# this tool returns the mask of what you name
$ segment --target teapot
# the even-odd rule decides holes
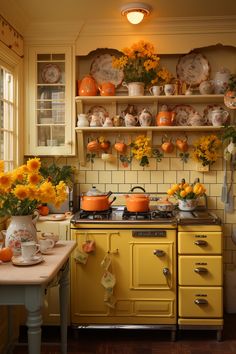
[[[224,125],[227,120],[228,116],[229,116],[229,112],[222,109],[216,109],[211,111],[211,121],[213,126],[220,126]]]
[[[99,115],[95,114],[92,114],[90,122],[90,126],[93,127],[101,127],[103,123],[103,122]]]
[[[173,125],[175,116],[177,114],[173,111],[168,111],[168,109],[166,105],[162,105],[164,106],[161,106],[161,111],[157,114],[156,119],[156,125],[159,126],[169,126]]]
[[[79,114],[78,115],[77,126],[80,127],[85,127],[89,126],[89,121],[86,114],[81,114],[83,113]]]
[[[128,127],[132,126],[136,126],[138,122],[138,118],[135,116],[129,113],[126,113],[124,120],[125,120],[125,126],[129,126]]]
[[[192,112],[192,114],[191,112],[187,121],[187,124],[193,126],[202,126],[206,124],[207,122],[207,117],[201,115],[200,113],[196,112]]]
[[[113,83],[109,82],[103,82],[99,87],[98,85],[99,92],[100,90],[100,95],[103,96],[114,96],[115,94],[115,85]]]
[[[141,126],[150,126],[152,122],[152,116],[150,112],[145,108],[144,108],[139,115],[139,118],[138,119]]]
[[[176,146],[178,150],[182,152],[186,152],[189,148],[188,141],[187,143],[188,139],[186,135],[184,139],[183,137],[182,140],[179,136],[176,140]]]
[[[169,138],[165,135],[166,136],[162,137],[162,143],[161,148],[165,153],[169,153],[173,152],[174,148],[174,144],[172,142],[172,138]]]
[[[113,123],[111,118],[110,117],[106,117],[104,123],[103,122],[103,127],[113,127]]]
[[[82,96],[96,96],[97,94],[97,86],[96,81],[91,77],[93,76],[87,75],[82,79],[80,84],[79,87],[79,95]]]

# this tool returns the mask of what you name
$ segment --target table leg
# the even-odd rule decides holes
[[[62,274],[59,281],[60,287],[59,286],[60,304],[60,312],[61,332],[61,353],[63,354],[67,354],[67,324],[68,320],[67,318],[68,310],[69,280],[69,260],[68,260],[62,272]]]
[[[41,311],[42,305],[43,291],[42,287],[33,286],[29,286],[26,288],[25,299],[25,306],[28,312],[27,321],[26,323],[28,327],[28,354],[41,354],[41,334],[42,316]]]

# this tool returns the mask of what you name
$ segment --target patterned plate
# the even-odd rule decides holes
[[[91,65],[90,72],[92,76],[96,81],[98,85],[100,85],[105,82],[109,82],[113,83],[116,87],[120,85],[123,80],[124,76],[124,74],[122,70],[116,69],[112,67],[112,55],[108,54],[102,54],[104,55],[97,56],[93,61]]]
[[[195,109],[190,105],[176,105],[173,109],[173,110],[176,114],[175,119],[175,125],[182,126],[187,126],[189,125],[188,120],[190,114],[195,112]]]

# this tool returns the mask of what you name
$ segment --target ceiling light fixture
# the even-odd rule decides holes
[[[142,21],[144,17],[149,15],[151,10],[150,6],[146,4],[142,3],[131,3],[124,5],[121,9],[121,13],[122,15],[127,17],[128,21],[132,24],[138,24]]]

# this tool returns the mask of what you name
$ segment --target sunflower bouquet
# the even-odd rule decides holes
[[[151,84],[152,80],[156,77],[160,59],[154,52],[154,47],[151,43],[141,40],[139,42],[135,43],[129,48],[124,48],[123,51],[124,55],[118,58],[113,56],[112,60],[112,64],[114,68],[123,70],[124,74],[124,79],[127,83],[134,82],[142,82],[146,85]]]
[[[193,159],[200,163],[204,166],[211,165],[216,162],[217,158],[220,156],[219,149],[222,143],[221,142],[216,135],[209,135],[207,136],[203,136],[194,143],[192,154]]]
[[[12,215],[16,216],[33,214],[34,210],[40,205],[44,203],[52,203],[57,208],[67,199],[66,184],[62,181],[55,185],[53,185],[49,178],[44,178],[40,172],[41,163],[39,158],[32,158],[27,161],[27,163],[22,165],[10,172],[4,172],[4,162],[0,160],[0,216],[8,216]]]
[[[140,162],[140,166],[144,166],[142,167],[149,165],[149,161],[148,158],[152,156],[152,150],[151,143],[151,139],[145,136],[141,135],[142,136],[138,136],[130,145],[131,149],[131,156]]]

